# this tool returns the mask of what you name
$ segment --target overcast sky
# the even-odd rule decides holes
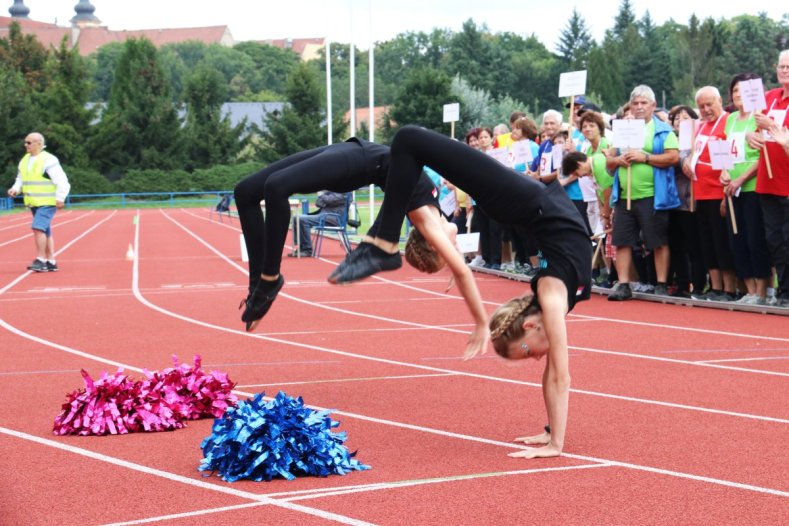
[[[404,31],[429,31],[436,27],[459,31],[463,22],[471,17],[478,25],[485,23],[492,32],[509,31],[524,35],[534,34],[551,50],[555,50],[559,35],[575,7],[584,19],[593,37],[600,43],[606,29],[611,28],[622,0],[565,1],[537,0],[358,0],[301,0],[292,2],[272,0],[92,0],[96,16],[111,29],[140,29],[228,25],[235,40],[261,40],[271,38],[329,37],[334,41],[347,43],[353,40],[361,49],[367,49],[371,40],[387,40]],[[669,19],[685,24],[693,12],[700,18],[731,18],[745,11],[747,4],[738,2],[726,3],[727,11],[721,12],[722,3],[710,1],[696,2],[685,0],[630,0],[638,19],[648,11],[658,26]],[[68,26],[78,0],[25,0],[31,19]],[[756,3],[756,10],[765,12],[777,22],[789,11],[786,1],[764,0]],[[13,0],[5,0],[4,16],[13,4]]]

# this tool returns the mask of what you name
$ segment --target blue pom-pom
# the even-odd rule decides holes
[[[327,476],[333,474],[343,475],[353,470],[368,470],[370,466],[362,464],[343,445],[347,434],[331,432],[340,424],[328,416],[332,411],[316,411],[305,407],[301,397],[293,398],[280,391],[273,401],[265,402],[263,392],[228,409],[221,418],[215,419],[211,435],[203,440],[201,444],[203,455],[199,471],[217,471],[225,481],[232,482],[243,479],[269,481],[278,476],[291,480],[300,475]]]

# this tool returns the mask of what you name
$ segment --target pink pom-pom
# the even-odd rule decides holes
[[[120,369],[112,375],[105,373],[95,382],[85,370],[81,371],[86,388],[69,393],[60,413],[55,419],[53,431],[56,435],[92,435],[123,434],[142,431],[163,431],[185,427],[184,420],[194,420],[206,417],[220,418],[228,407],[236,406],[239,398],[231,392],[235,385],[225,373],[214,371],[206,374],[201,368],[201,359],[196,354],[193,367],[178,363],[177,357],[173,357],[174,367],[158,372],[144,371],[146,378],[141,381],[133,381]]]

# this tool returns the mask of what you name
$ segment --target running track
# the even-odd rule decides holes
[[[210,222],[204,210],[61,211],[54,225],[61,272],[54,274],[25,273],[32,249],[27,214],[0,216],[0,469],[0,524],[269,524],[281,521],[306,524],[787,524],[789,507],[789,318],[640,302],[612,304],[599,297],[579,304],[568,319],[572,381],[571,409],[565,453],[561,458],[526,461],[505,455],[519,447],[512,438],[539,432],[546,419],[539,384],[543,364],[507,363],[490,353],[467,362],[460,360],[471,319],[455,289],[444,295],[447,273],[427,277],[407,268],[348,287],[331,287],[324,279],[343,255],[337,243],[324,244],[324,259],[284,259],[285,288],[256,333],[244,333],[236,306],[245,295],[246,265],[240,262],[238,224]],[[205,368],[228,371],[240,396],[283,390],[317,408],[331,408],[349,437],[347,444],[373,470],[326,478],[227,483],[198,471],[201,440],[210,433],[211,421],[202,419],[174,432],[102,437],[54,437],[51,426],[67,393],[82,386],[81,367],[95,376],[122,366],[130,373],[169,367],[173,353],[185,362],[200,353]],[[478,274],[477,281],[489,310],[526,289],[523,283]],[[129,243],[135,246],[135,258],[125,259]]]

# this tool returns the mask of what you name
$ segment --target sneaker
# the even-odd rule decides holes
[[[690,295],[691,298],[695,300],[704,301],[708,300],[709,295],[708,293],[698,292],[692,292]]]
[[[47,272],[48,270],[46,262],[36,259],[27,267],[28,270],[36,272]]]
[[[338,275],[345,272],[349,265],[353,264],[361,255],[373,246],[372,243],[360,242],[354,250],[352,250],[340,264],[332,271],[327,279],[329,282],[334,283]]]
[[[46,263],[47,271],[50,272],[56,272],[60,269],[59,268],[56,263],[54,263],[47,261]]]
[[[487,264],[483,267],[492,270],[501,270],[501,265],[496,263],[489,263],[491,264]]]
[[[341,265],[329,276],[329,281],[334,284],[349,283],[363,279],[382,271],[389,271],[399,269],[402,265],[402,259],[399,252],[391,254],[386,252],[373,244],[365,244],[369,246],[354,257],[354,252],[359,251],[359,248],[351,253]]]
[[[310,250],[294,250],[288,254],[288,257],[312,257],[312,251]]]
[[[707,294],[707,301],[729,302],[733,302],[735,298],[733,295],[724,291],[714,291],[716,292],[711,292]]]
[[[623,301],[632,299],[632,291],[630,287],[629,283],[619,283],[613,293],[608,296],[608,301]]]
[[[261,320],[269,310],[278,293],[284,284],[284,277],[280,274],[276,281],[272,281],[260,280],[255,288],[241,304],[239,307],[246,306],[241,318],[246,324],[246,331],[249,332],[255,329]]]
[[[485,261],[482,257],[481,255],[476,255],[469,264],[469,266],[476,267],[480,267],[484,266],[486,262]]]
[[[692,296],[687,290],[683,290],[679,288],[677,288],[669,292],[669,296],[673,297],[682,298],[691,298]]]
[[[654,290],[654,294],[656,295],[660,295],[667,296],[668,294],[668,288],[666,284],[656,284]]]

